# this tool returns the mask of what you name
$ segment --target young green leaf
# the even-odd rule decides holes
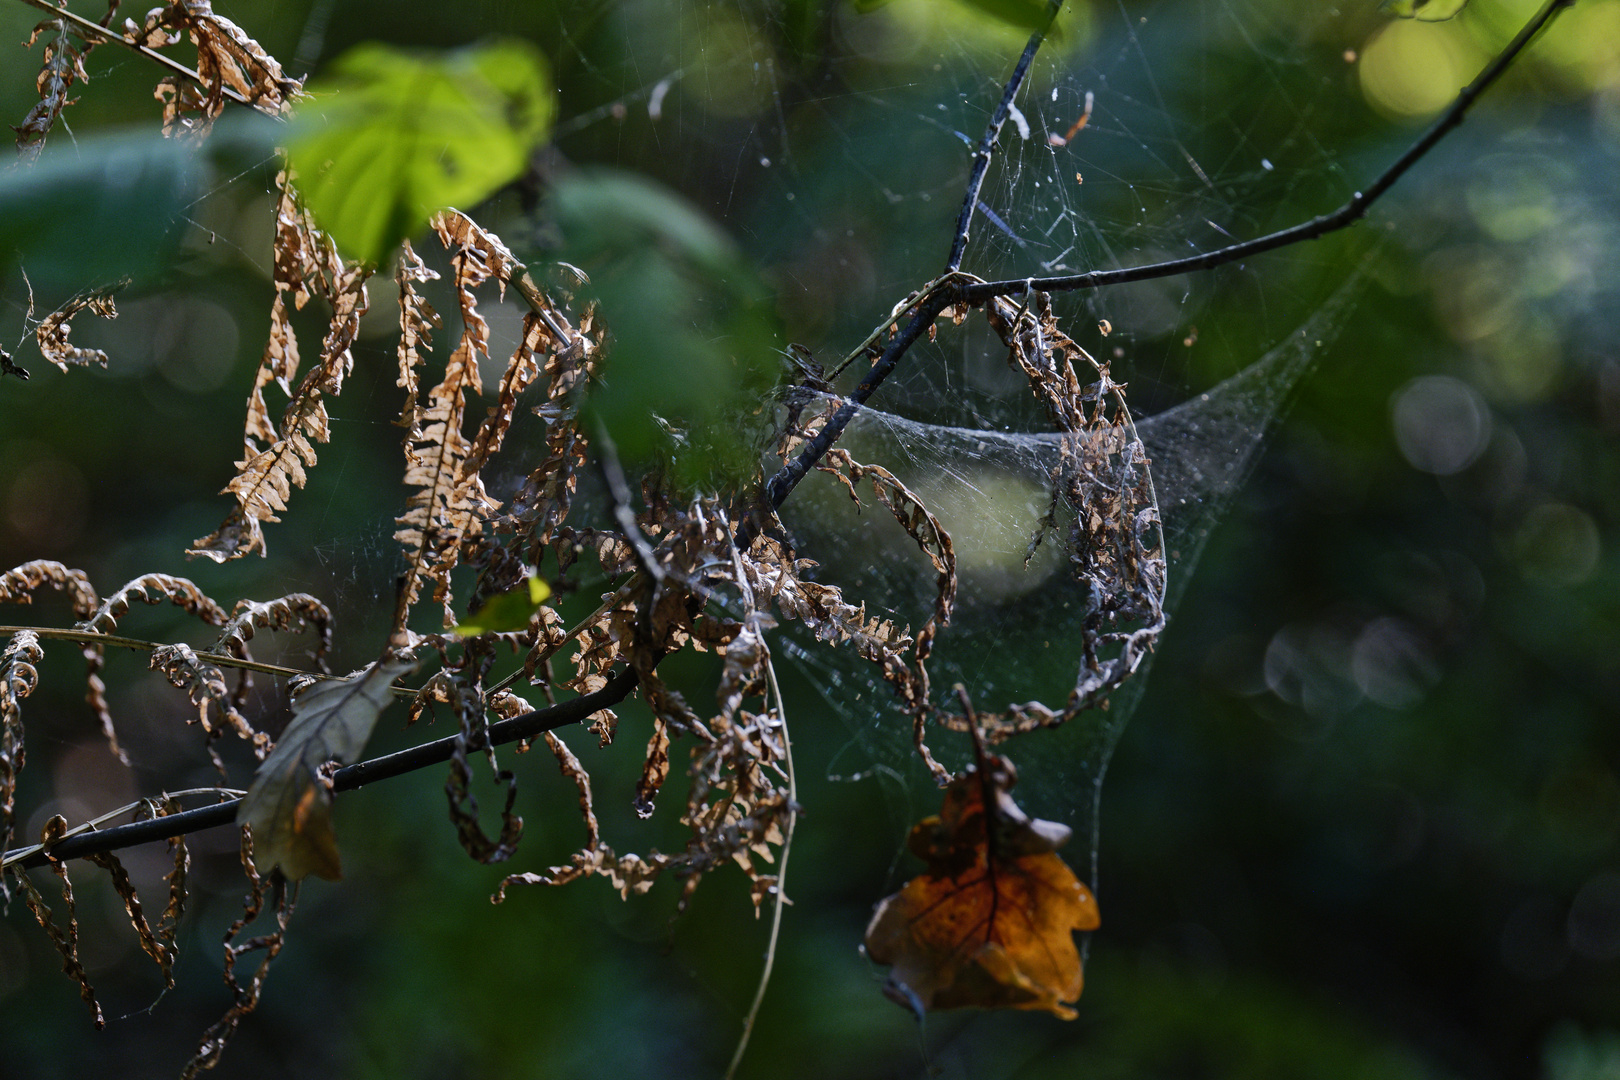
[[[376,263],[399,242],[422,231],[433,213],[454,206],[471,207],[523,173],[532,149],[548,135],[555,109],[548,65],[539,50],[524,41],[505,40],[438,55],[414,53],[372,43],[358,45],[336,61],[330,74],[308,85],[314,100],[301,106],[288,143],[288,158],[298,172],[307,207],[348,257]]]
[[[547,582],[535,575],[530,575],[526,583],[504,593],[491,597],[472,614],[467,621],[456,626],[453,632],[463,636],[476,636],[483,633],[516,631],[526,629],[533,615],[552,593]]]
[[[238,810],[237,821],[252,828],[256,864],[262,869],[279,864],[286,878],[297,881],[311,873],[333,880],[341,877],[340,859],[330,821],[331,797],[330,787],[318,777],[318,770],[331,760],[347,765],[357,760],[382,709],[393,701],[392,681],[415,668],[415,661],[395,660],[377,663],[341,679],[319,681],[307,686],[291,700],[294,718],[258,771]]]

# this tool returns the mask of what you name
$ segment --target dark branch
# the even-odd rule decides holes
[[[68,837],[52,847],[49,854],[58,860],[88,856],[233,823],[241,800],[236,799],[192,810]],[[490,745],[505,744],[582,721],[597,712],[623,701],[636,686],[637,678],[634,670],[628,667],[612,677],[602,690],[490,725],[488,730]],[[460,736],[453,736],[343,768],[333,776],[334,791],[345,791],[414,771],[451,759]],[[27,868],[47,864],[45,852],[38,852],[14,865]]]
[[[771,477],[765,487],[766,497],[773,509],[778,509],[796,486],[817,464],[858,412],[860,407],[885,380],[903,355],[948,304],[951,299],[949,289],[942,289],[919,298],[913,318],[891,342],[851,395],[832,417],[803,448],[797,458]]]
[[[919,300],[914,318],[889,346],[852,395],[793,461],[769,478],[764,490],[771,508],[779,508],[789,493],[815,466],[931,321],[950,303],[979,304],[996,297],[1026,294],[1031,291],[1073,291],[1171,276],[1186,272],[1208,269],[1329,233],[1348,226],[1365,215],[1369,207],[1461,122],[1478,97],[1501,76],[1527,46],[1562,10],[1573,5],[1576,0],[1550,0],[1476,79],[1464,89],[1446,113],[1371,184],[1336,211],[1282,231],[1197,256],[1150,265],[1061,277],[1031,278],[949,286]],[[1044,33],[1044,29],[1031,38],[980,145],[958,225],[949,269],[957,269],[992,145]]]
[[[1046,292],[1085,290],[1110,285],[1160,278],[1187,272],[1205,270],[1324,235],[1346,227],[1364,217],[1371,205],[1433,148],[1445,135],[1461,124],[1472,105],[1499,78],[1526,47],[1563,9],[1573,6],[1575,0],[1550,0],[1507,46],[1462,92],[1443,115],[1376,179],[1337,210],[1292,227],[1259,238],[1187,258],[1131,268],[1096,271],[1076,275],[989,282],[960,288],[955,297],[970,304],[981,303],[993,297],[1019,295],[1031,290]]]
[[[947,267],[949,271],[958,270],[964,256],[974,210],[979,204],[979,197],[997,139],[1011,111],[1014,98],[1021,88],[1033,60],[1062,4],[1062,0],[1050,0],[1045,21],[1032,35],[1004,89],[1003,95],[976,149],[963,203],[960,211]]]

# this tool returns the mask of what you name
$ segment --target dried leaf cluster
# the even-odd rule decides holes
[[[980,753],[978,769],[954,780],[927,747],[931,724],[999,740],[1096,706],[1138,666],[1163,626],[1164,559],[1148,465],[1117,382],[1058,328],[1045,296],[986,302],[983,312],[1065,438],[1039,542],[1061,543],[1091,600],[1079,677],[1066,703],[1017,705],[1001,717],[978,717],[935,700],[926,662],[950,622],[957,588],[956,547],[934,512],[888,469],[833,447],[811,464],[837,477],[858,503],[868,489],[918,547],[936,576],[933,612],[913,631],[815,578],[763,498],[763,470],[732,491],[683,491],[655,467],[633,493],[610,446],[585,424],[581,407],[612,353],[601,314],[572,294],[585,278],[574,267],[556,266],[557,288],[544,288],[494,234],[453,208],[431,220],[449,270],[443,277],[407,242],[396,260],[404,497],[395,535],[403,565],[389,639],[378,660],[350,677],[295,684],[291,723],[275,745],[245,713],[251,640],[259,629],[315,631],[318,663],[332,644],[331,612],[303,592],[225,609],[185,578],[147,573],[101,600],[84,572],[41,559],[0,575],[0,602],[29,604],[46,587],[68,594],[87,668],[87,698],[114,753],[122,756],[100,674],[104,649],[135,602],[175,605],[221,632],[207,649],[178,642],[151,647],[151,666],[184,694],[209,747],[228,730],[250,743],[262,763],[238,812],[249,895],[224,944],[232,1007],[204,1037],[186,1075],[212,1066],[241,1019],[254,1008],[306,874],[337,878],[341,862],[329,819],[334,765],[355,762],[378,715],[397,696],[411,696],[410,718],[445,707],[456,719],[445,787],[450,821],[467,853],[484,863],[510,861],[523,837],[515,774],[499,766],[491,725],[543,712],[512,687],[519,680],[545,699],[599,693],[623,679],[653,714],[631,805],[642,818],[656,813],[684,742],[683,849],[623,853],[602,836],[593,781],[579,757],[554,730],[539,733],[578,795],[585,842],[572,854],[505,877],[495,899],[515,884],[560,884],[599,875],[624,897],[645,892],[666,873],[682,881],[681,906],[708,873],[735,864],[748,880],[755,907],[783,899],[776,866],[792,814],[785,721],[770,694],[770,629],[797,619],[827,646],[851,649],[893,685],[921,755],[946,789],[945,811],[912,834],[930,873],[882,906],[867,939],[873,959],[894,964],[904,1000],[923,1008],[970,1004],[1068,1011],[1081,982],[1071,931],[1096,926],[1095,903],[1053,852],[1059,840],[1011,803],[1012,763]],[[304,205],[289,169],[277,177],[270,332],[247,399],[242,455],[224,491],[235,503],[218,529],[188,551],[223,564],[267,548],[266,526],[280,520],[330,436],[329,405],[345,388],[373,267],[346,260]],[[187,0],[126,23],[125,43],[162,50],[188,36],[197,49],[197,81],[168,77],[159,85],[166,133],[203,137],[229,98],[280,114],[300,92],[271,56],[203,0]],[[35,847],[8,854],[0,889],[15,881],[93,1009],[94,993],[78,959],[72,888],[64,862],[51,853],[69,832],[58,818]],[[25,762],[21,703],[36,687],[47,629],[16,632],[0,655],[0,804],[7,847],[12,840],[16,775]],[[40,81],[41,101],[18,134],[35,149],[61,111],[92,40],[55,22]],[[176,836],[168,908],[154,931],[114,856],[102,855],[143,946],[168,976],[186,890],[186,847]],[[486,482],[522,409],[544,421],[539,460],[504,500]],[[40,351],[60,367],[109,359],[67,343],[71,319],[82,311],[113,318],[112,299],[99,293],[80,298],[38,324]],[[715,705],[698,709],[658,674],[661,661],[686,648],[719,656]],[[481,304],[522,303],[522,335],[481,415],[469,398],[483,395],[493,342]],[[971,279],[957,273],[903,300],[851,359],[874,358],[901,320]],[[831,420],[791,395],[775,443],[784,463]],[[528,623],[457,634],[465,613],[521,589]],[[477,755],[507,793],[492,837],[471,792]],[[61,930],[22,864],[44,860],[60,879],[69,919]],[[443,324],[427,294],[442,279],[453,297],[460,331],[441,361],[432,344]],[[327,329],[306,371],[291,314],[317,302]],[[606,580],[599,606],[569,626],[564,600]],[[589,717],[589,730],[604,748],[619,738],[620,718],[607,706]],[[277,928],[240,945],[235,939],[265,908],[267,887]],[[438,667],[412,692],[394,684],[432,656]],[[234,975],[237,958],[257,949],[264,957],[245,984]],[[174,799],[132,807],[137,818],[174,813]],[[524,657],[512,677],[491,678],[503,652]],[[958,301],[933,308],[959,326],[972,310]],[[581,485],[598,493],[589,521],[580,520]],[[266,398],[272,384],[286,402],[275,417]],[[410,624],[420,608],[431,610],[430,629]],[[805,389],[824,389],[820,371],[807,371]],[[550,590],[527,591],[544,567]]]

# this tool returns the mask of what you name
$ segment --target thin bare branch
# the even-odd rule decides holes
[[[45,0],[20,0],[26,4],[50,13],[71,23],[90,40],[109,42],[129,48],[180,75],[200,85],[206,85],[198,72],[154,49],[128,40],[118,33]],[[253,104],[247,97],[228,87],[223,87],[222,92],[224,96],[237,103],[245,105]]]
[[[1004,89],[1003,95],[974,153],[973,163],[947,264],[947,271],[959,270],[968,242],[971,223],[996,142],[1002,128],[1010,115],[1013,101],[1022,86],[1032,62],[1062,5],[1062,0],[1049,0],[1046,16],[1042,25],[1033,33]]]
[[[58,861],[115,850],[234,823],[240,799],[232,799],[205,807],[69,837],[51,845],[50,857]],[[488,726],[488,744],[494,746],[533,737],[550,730],[580,722],[624,700],[636,687],[636,672],[627,667],[609,678],[601,690]],[[461,739],[458,735],[345,767],[333,775],[333,791],[345,791],[449,761]],[[5,864],[18,869],[43,865],[49,860],[38,851],[19,859],[17,851],[5,853]]]

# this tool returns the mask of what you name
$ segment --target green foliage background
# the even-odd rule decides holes
[[[1076,1024],[1032,1016],[938,1016],[923,1029],[879,996],[880,975],[855,952],[873,902],[908,876],[902,838],[933,797],[927,790],[826,780],[850,735],[798,673],[786,686],[806,812],[797,836],[781,956],[743,1076],[1498,1077],[1598,1078],[1620,1070],[1620,327],[1619,66],[1599,47],[1620,3],[1580,0],[1585,35],[1565,27],[1383,205],[1361,231],[1206,276],[1172,328],[1127,340],[1134,401],[1164,404],[1242,366],[1290,328],[1381,234],[1367,293],[1212,544],[1155,660],[1149,686],[1106,779],[1098,881],[1102,915]],[[17,349],[32,381],[0,380],[0,566],[48,556],[86,569],[104,590],[149,569],[190,575],[220,600],[305,589],[338,602],[342,665],[370,657],[391,599],[391,520],[401,502],[390,339],[363,338],[330,445],[263,559],[221,568],[180,558],[185,543],[215,526],[268,308],[269,172],[255,135],[224,135],[203,166],[214,197],[155,138],[154,70],[108,45],[91,57],[92,82],[57,133],[39,168],[68,179],[26,191],[4,176],[0,244],[19,246],[43,311],[95,278],[134,273],[119,322],[74,332],[113,351],[110,370],[63,376]],[[766,939],[737,880],[717,873],[676,923],[670,886],[624,905],[598,881],[487,902],[503,870],[468,863],[445,822],[439,779],[425,773],[338,800],[347,881],[308,883],[283,956],[218,1076],[428,1077],[715,1076],[727,1062]],[[923,109],[948,89],[926,52],[897,60],[862,51],[878,31],[817,1],[570,3],[260,0],[218,5],[300,75],[363,41],[437,50],[500,35],[532,41],[551,62],[562,134],[546,182],[567,189],[603,166],[620,186],[658,184],[720,231],[683,247],[640,225],[583,242],[627,246],[605,289],[656,278],[671,311],[691,313],[694,259],[736,291],[676,352],[726,332],[747,343],[801,341],[836,353],[943,260],[967,150],[904,128],[845,133],[870,169],[853,175],[839,154],[799,153],[796,189],[843,238],[805,237],[727,169],[755,124],[786,123],[802,147],[818,146],[817,109],[730,88],[725,35],[694,45],[659,126],[635,100],[622,121],[566,126],[626,93],[601,75],[662,36],[739,20],[772,37],[789,88],[811,87],[833,57],[849,91],[905,86]],[[177,988],[155,1004],[157,980],[94,874],[79,875],[88,963],[114,1021],[98,1034],[20,904],[0,926],[0,1069],[8,1078],[172,1075],[225,1004],[216,943],[240,902],[229,836],[202,836]],[[1313,131],[1352,184],[1375,173],[1417,130],[1331,80],[1387,19],[1369,2],[1337,22],[1305,17],[1283,0],[1239,5],[1271,38],[1234,43],[1214,2],[1086,5],[1068,16],[1068,48],[1111,49],[1136,18],[1178,26],[1150,69],[1201,157],[1198,112],[1283,73],[1322,107]],[[177,698],[131,656],[114,656],[108,677],[138,768],[127,776],[108,757],[79,699],[77,654],[55,647],[25,708],[31,759],[18,801],[35,829],[50,811],[78,820],[147,792],[213,782]],[[1457,378],[1489,406],[1494,435],[1480,460],[1447,478],[1413,469],[1394,438],[1391,400],[1422,374]],[[1288,184],[1291,111],[1255,111],[1249,137],[1276,152],[1277,183],[1241,194],[1255,234],[1332,208],[1343,196],[1330,184]],[[537,755],[521,760],[526,864],[564,856],[580,839],[572,792]],[[1369,696],[1353,677],[1357,643],[1382,618],[1422,642],[1396,662],[1401,679]],[[617,754],[584,748],[610,828],[631,829],[634,709]],[[530,255],[555,242],[515,190],[477,216]],[[1488,53],[1529,13],[1515,0],[1477,0],[1464,17]],[[0,114],[21,119],[32,101],[33,58],[13,46],[0,85]],[[20,338],[27,288],[13,259],[0,268],[5,343]],[[618,408],[693,388],[648,363]],[[198,230],[146,237],[143,206],[189,214]],[[0,7],[0,41],[22,40],[38,14],[16,2]],[[156,610],[128,623],[156,640],[194,632]],[[892,208],[878,191],[889,176],[938,194]],[[54,599],[0,620],[66,619]],[[835,289],[799,289],[804,265],[820,265]],[[125,129],[115,167],[91,137]],[[383,720],[379,751],[418,741]],[[1071,309],[1092,319],[1112,312],[1106,294]],[[162,871],[154,857],[129,853],[139,881]],[[712,673],[693,662],[676,671],[697,687]],[[372,302],[388,318],[386,280]]]

